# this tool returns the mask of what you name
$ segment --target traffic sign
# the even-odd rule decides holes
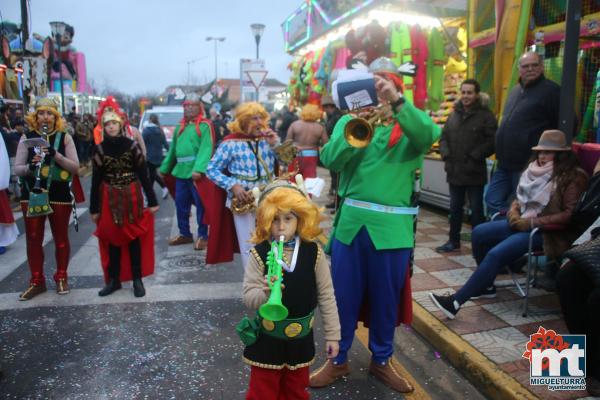
[[[263,84],[268,73],[268,71],[264,70],[248,70],[250,71],[245,71],[245,72],[252,84],[256,89],[259,89],[262,84]]]

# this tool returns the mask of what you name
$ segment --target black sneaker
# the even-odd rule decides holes
[[[436,248],[436,252],[440,253],[444,253],[456,251],[460,250],[460,243],[457,244],[450,241],[449,241],[443,245]]]
[[[460,306],[456,300],[454,300],[454,296],[450,295],[446,296],[440,296],[429,292],[429,296],[434,305],[438,307],[449,319],[454,319],[456,315],[460,308]]]
[[[491,299],[491,298],[495,298],[497,295],[496,288],[494,285],[483,290],[479,295],[471,297],[471,300],[486,298]]]
[[[331,203],[325,205],[325,207],[330,209],[334,209],[336,206],[335,202],[331,202]]]

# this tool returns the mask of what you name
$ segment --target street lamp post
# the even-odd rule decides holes
[[[206,58],[207,58],[207,56],[203,56],[205,57],[202,57],[194,59],[187,61],[187,83],[188,87],[190,85],[191,77],[191,65]]]
[[[66,23],[59,21],[50,22],[51,29],[53,37],[54,37],[58,47],[59,69],[60,92],[61,96],[61,106],[62,114],[65,115],[65,107],[64,90],[62,69],[61,50],[61,38],[64,33],[66,28]]]
[[[206,37],[206,41],[213,41],[214,43],[215,63],[215,84],[218,78],[218,68],[217,49],[217,42],[222,42],[227,38],[223,37],[214,37],[208,36],[210,37]]]
[[[258,63],[259,55],[259,48],[260,40],[265,28],[265,25],[260,23],[253,23],[250,27],[255,39],[256,45],[256,59]],[[256,87],[256,100],[258,103],[259,99],[259,87]]]

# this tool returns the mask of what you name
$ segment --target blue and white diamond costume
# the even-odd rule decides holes
[[[229,124],[229,128],[233,133],[225,137],[218,147],[207,167],[206,175],[212,181],[227,192],[227,199],[226,206],[230,208],[233,196],[233,187],[238,183],[244,190],[249,191],[256,187],[267,184],[275,176],[275,167],[276,155],[264,135],[257,135],[257,132],[266,132],[268,128],[268,115],[262,106],[257,103],[246,103],[239,106],[236,112],[236,120]],[[253,209],[244,213],[234,212],[233,217],[243,265],[247,264],[250,249],[254,246],[248,242],[252,232],[255,228],[255,213]]]

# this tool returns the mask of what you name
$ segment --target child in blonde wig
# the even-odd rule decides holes
[[[315,309],[318,305],[323,318],[327,354],[329,358],[337,356],[340,326],[328,262],[316,240],[323,233],[319,225],[321,217],[318,209],[299,188],[286,182],[277,181],[267,186],[260,199],[256,215],[256,228],[250,240],[256,244],[251,250],[244,277],[243,300],[247,307],[256,310],[269,299],[270,292],[267,282],[267,254],[271,247],[271,241],[284,237],[282,303],[289,311],[287,318],[282,321],[272,321],[259,318],[260,331],[256,342],[245,347],[243,360],[252,367],[246,399],[308,399],[309,367],[314,361],[315,347],[312,329]]]

